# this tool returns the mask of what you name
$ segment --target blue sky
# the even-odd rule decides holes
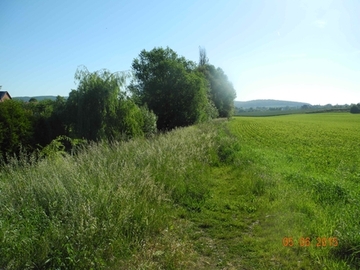
[[[360,0],[242,0],[217,1],[208,0],[154,1],[108,1],[85,1],[5,0],[0,2],[0,85],[13,96],[66,95],[75,88],[74,75],[78,66],[85,65],[90,72],[104,68],[113,72],[129,70],[132,62],[143,49],[150,50],[156,47],[170,47],[180,55],[197,62],[199,46],[205,47],[210,63],[223,69],[237,91],[237,100],[276,99],[308,102],[312,104],[347,104],[360,102]]]

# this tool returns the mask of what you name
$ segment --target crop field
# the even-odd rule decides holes
[[[252,111],[238,112],[234,114],[237,116],[260,117],[269,116],[291,115],[294,114],[303,114],[324,113],[337,113],[341,112],[345,113],[350,111],[347,108],[343,109],[330,109],[316,108],[314,109],[300,109],[280,110],[268,110],[262,111],[258,110]]]
[[[355,175],[348,173],[353,171],[360,161],[360,156],[358,151],[360,147],[360,118],[355,115],[345,114],[329,114],[307,115],[296,115],[266,118],[245,118],[237,119],[236,126],[232,125],[237,135],[249,145],[274,150],[280,154],[287,155],[289,159],[295,159],[307,165],[312,172],[321,173],[323,176],[336,177],[346,180]]]
[[[241,147],[238,165],[253,173],[246,182],[256,186],[258,191],[255,195],[254,204],[257,208],[254,212],[254,218],[257,222],[254,228],[255,234],[250,242],[257,255],[271,262],[262,266],[307,269],[348,269],[360,267],[360,116],[343,113],[324,113],[322,114],[309,114],[268,117],[237,117],[230,122],[230,131],[238,137]]]

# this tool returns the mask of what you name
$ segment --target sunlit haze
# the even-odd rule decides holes
[[[43,0],[19,1],[0,1],[0,85],[13,96],[68,95],[71,89],[75,89],[74,74],[79,65],[84,65],[91,71],[108,68],[111,72],[129,70],[133,61],[143,49],[150,50],[156,47],[168,47],[190,60],[198,62],[199,46],[205,47],[210,64],[223,69],[237,91],[237,100],[272,99],[307,102],[313,104],[347,104],[360,102],[360,0],[310,0],[294,1],[290,0],[218,1],[203,0],[159,1],[47,1]]]

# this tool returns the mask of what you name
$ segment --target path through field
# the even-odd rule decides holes
[[[357,151],[360,147],[360,118],[350,114],[338,113],[330,114],[296,115],[261,118],[235,118],[228,123],[229,131],[239,139],[241,149],[233,165],[214,168],[211,181],[212,185],[210,196],[200,212],[189,214],[192,225],[189,233],[193,244],[201,259],[196,267],[207,269],[355,269],[359,267],[360,238],[359,234],[360,200],[360,156]]]

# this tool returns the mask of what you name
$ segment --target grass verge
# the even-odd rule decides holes
[[[0,269],[99,269],[125,265],[130,257],[148,246],[147,252],[155,251],[151,256],[164,257],[156,248],[149,247],[148,240],[161,235],[171,220],[173,209],[179,207],[191,211],[197,211],[208,194],[207,177],[209,173],[209,164],[216,161],[215,145],[216,127],[209,125],[179,129],[149,140],[139,139],[124,143],[104,144],[94,144],[85,148],[75,156],[60,156],[44,159],[37,163],[29,163],[24,159],[19,161],[15,160],[1,169],[0,181]],[[166,254],[167,259],[160,261],[164,268],[176,268],[182,264],[180,255]]]

